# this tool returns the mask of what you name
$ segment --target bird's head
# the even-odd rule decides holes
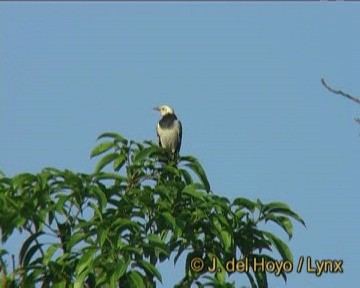
[[[166,105],[161,105],[163,106],[156,107],[153,109],[159,111],[162,116],[166,115],[167,114],[174,114],[175,112],[172,108]]]

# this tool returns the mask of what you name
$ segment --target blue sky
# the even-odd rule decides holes
[[[289,243],[296,263],[301,255],[315,259],[343,259],[344,274],[324,274],[320,277],[305,272],[288,274],[287,287],[351,287],[358,281],[359,229],[359,172],[360,128],[353,120],[359,113],[358,105],[326,91],[319,81],[322,77],[333,87],[360,96],[360,16],[360,3],[285,3],[155,2],[149,3],[87,2],[1,3],[1,8],[1,157],[0,167],[8,175],[37,171],[49,166],[86,172],[93,171],[96,160],[89,161],[90,150],[96,145],[96,138],[101,132],[114,131],[137,141],[156,140],[155,128],[159,117],[151,108],[163,104],[172,105],[183,124],[183,142],[181,154],[195,155],[204,166],[214,192],[232,199],[238,197],[285,202],[305,219],[308,228],[295,224],[294,239]],[[183,268],[180,264],[174,268],[172,263],[160,266],[163,277],[163,287],[170,287],[181,278]],[[282,279],[270,276],[270,287],[285,287]],[[15,249],[16,240],[8,248]],[[247,284],[246,280],[237,280],[241,284]],[[286,235],[275,229],[285,239]]]

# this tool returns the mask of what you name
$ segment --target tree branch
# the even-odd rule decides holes
[[[356,97],[351,96],[351,95],[340,90],[335,90],[328,86],[323,78],[322,80],[321,78],[321,82],[325,88],[329,90],[330,92],[341,95],[355,102],[360,105],[360,99]]]

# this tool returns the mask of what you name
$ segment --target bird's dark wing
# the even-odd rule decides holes
[[[178,120],[177,119],[178,123],[178,143],[176,149],[176,154],[179,155],[180,147],[181,149],[182,137],[182,125],[180,121]]]

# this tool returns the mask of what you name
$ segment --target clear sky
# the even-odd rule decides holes
[[[351,287],[358,282],[360,246],[359,186],[360,162],[360,127],[352,119],[360,116],[358,105],[340,96],[329,93],[319,82],[322,77],[333,87],[360,97],[360,3],[299,2],[295,3],[185,2],[122,3],[118,2],[14,3],[1,2],[1,158],[0,168],[9,176],[24,172],[37,172],[48,166],[85,172],[93,171],[96,160],[89,161],[90,150],[96,145],[96,138],[101,132],[114,131],[137,141],[156,140],[155,129],[159,116],[152,108],[161,104],[172,105],[183,124],[183,143],[181,153],[195,155],[204,166],[214,192],[232,199],[242,196],[255,200],[285,202],[305,219],[308,228],[296,224],[290,245],[296,263],[301,255],[315,260],[330,259],[343,260],[344,274],[324,274],[320,277],[305,272],[289,274],[287,287]],[[183,262],[176,266],[168,263],[159,269],[163,274],[163,287],[170,287],[182,277]],[[286,287],[281,278],[270,276],[270,287]],[[6,248],[15,249],[16,240]],[[274,229],[285,240],[286,234]],[[242,284],[247,284],[246,280],[237,280]]]

